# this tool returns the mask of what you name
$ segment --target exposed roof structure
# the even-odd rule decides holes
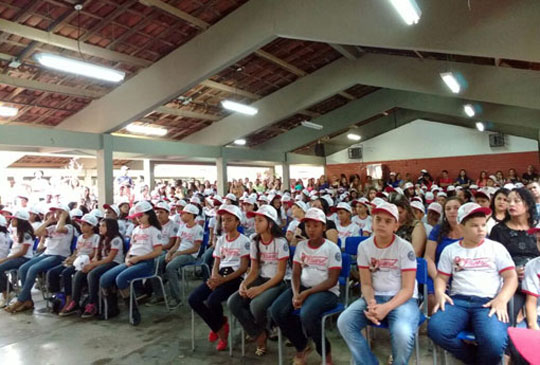
[[[249,149],[313,154],[313,144],[320,142],[328,144],[327,152],[348,146],[342,137],[351,128],[357,128],[365,138],[370,138],[396,125],[424,117],[456,125],[473,126],[476,120],[490,121],[489,130],[537,138],[540,125],[540,50],[534,47],[540,4],[534,1],[514,2],[494,0],[489,3],[458,1],[445,2],[419,1],[423,11],[422,22],[409,28],[400,21],[386,2],[342,0],[339,7],[325,0],[117,0],[42,0],[9,0],[0,2],[0,103],[19,108],[18,116],[0,120],[0,124],[43,127],[100,134],[131,135],[125,128],[129,123],[157,125],[167,129],[167,135],[158,139],[221,147],[226,146],[238,138],[245,138]],[[38,63],[34,56],[42,51],[84,60],[126,72],[126,78],[121,84],[111,84],[48,69]],[[470,86],[460,95],[452,95],[440,82],[439,73],[448,70],[461,72]],[[256,106],[260,113],[250,118],[224,110],[220,104],[225,98]],[[466,119],[460,106],[468,102],[482,104],[483,114],[471,119]],[[322,132],[299,126],[305,120],[324,125]],[[82,10],[76,10],[74,4],[82,4]]]

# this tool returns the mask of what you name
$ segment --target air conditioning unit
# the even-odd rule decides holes
[[[490,134],[489,137],[489,143],[490,147],[501,147],[505,146],[505,141],[504,134],[500,133],[495,133],[497,134]]]
[[[351,159],[362,159],[363,156],[362,151],[362,147],[350,147],[352,148],[348,148],[348,158]]]

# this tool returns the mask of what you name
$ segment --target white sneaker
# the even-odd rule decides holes
[[[0,308],[4,308],[4,307],[8,306],[11,301],[15,296],[15,293],[11,292],[9,292],[7,297],[4,297],[3,293],[1,296],[3,297],[0,300]]]

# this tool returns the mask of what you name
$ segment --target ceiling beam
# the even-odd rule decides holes
[[[353,46],[343,45],[330,43],[329,45],[342,55],[348,59],[351,60],[355,60],[360,57],[363,53],[357,47]]]
[[[216,82],[211,80],[205,80],[201,82],[201,85],[214,89],[231,93],[237,95],[244,96],[248,98],[253,100],[257,100],[261,98],[261,96],[257,94],[230,86],[225,84]]]
[[[188,23],[193,25],[203,30],[209,29],[210,24],[179,9],[171,5],[159,0],[139,0],[141,4],[148,6],[155,7],[170,14],[182,19]]]
[[[276,34],[281,37],[322,42],[333,44],[399,49],[466,55],[540,62],[540,47],[531,47],[537,39],[538,18],[532,14],[540,14],[540,2],[533,0],[515,1],[511,2],[506,0],[473,1],[470,10],[466,1],[421,1],[422,16],[418,24],[410,27],[405,24],[388,1],[373,1],[341,0],[338,7],[333,1],[321,0],[297,0],[293,1],[276,1]]]
[[[0,74],[0,84],[4,84],[20,88],[42,91],[59,94],[73,96],[95,99],[102,97],[104,93],[81,88],[72,87],[49,83],[9,76],[5,74]]]
[[[170,107],[162,106],[155,109],[155,112],[178,116],[204,120],[217,121],[223,118],[220,116],[209,114],[191,111]]]
[[[92,103],[87,107],[64,121],[58,128],[103,133],[117,130],[133,121],[137,120],[207,79],[224,68],[236,62],[274,39],[272,21],[252,21],[262,14],[271,14],[272,3],[265,1],[247,2],[232,14],[172,52],[119,86],[104,97]],[[189,70],[189,72],[179,72],[179,70]]]
[[[258,50],[254,52],[258,56],[270,62],[275,64],[292,73],[300,77],[305,77],[308,73],[293,65],[265,51],[261,50]]]
[[[131,56],[120,52],[112,51],[96,46],[95,46],[66,37],[61,36],[34,28],[9,21],[4,19],[0,19],[0,28],[4,32],[16,35],[39,42],[76,52],[80,52],[89,55],[112,61],[135,65],[141,67],[146,67],[153,63],[144,59]]]

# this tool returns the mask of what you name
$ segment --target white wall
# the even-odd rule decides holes
[[[380,161],[459,156],[519,152],[538,151],[538,144],[537,140],[505,135],[505,146],[494,148],[489,147],[489,132],[480,132],[474,129],[455,126],[423,120],[417,120],[355,146],[363,146],[363,160],[349,160],[347,149],[342,150],[327,157],[327,164],[333,164]]]

